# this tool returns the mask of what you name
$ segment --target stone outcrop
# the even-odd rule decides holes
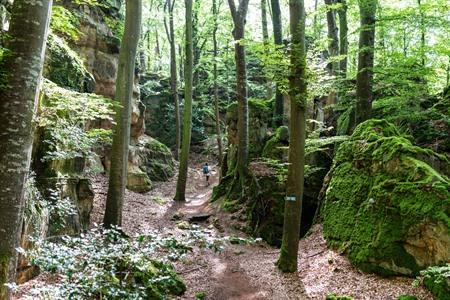
[[[129,151],[128,171],[127,188],[135,192],[142,193],[150,191],[152,187],[152,181],[166,181],[175,175],[175,162],[172,154],[169,148],[155,139],[145,135],[143,135],[138,140],[135,145],[131,145]],[[110,162],[109,156],[105,160],[107,169],[109,168]]]
[[[352,263],[364,271],[380,273],[386,275],[400,274],[412,275],[429,266],[450,261],[450,183],[448,177],[432,166],[439,166],[441,170],[447,170],[449,161],[431,150],[414,146],[410,137],[401,134],[395,126],[383,120],[370,120],[358,125],[349,141],[344,142],[339,148],[335,157],[332,169],[327,177],[322,212],[324,235],[329,245],[345,253]]]

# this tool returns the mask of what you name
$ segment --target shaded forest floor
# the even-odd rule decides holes
[[[352,267],[345,257],[334,251],[327,249],[320,225],[316,225],[308,236],[300,242],[299,265],[300,274],[281,274],[274,265],[278,257],[279,251],[263,243],[241,245],[227,244],[224,251],[219,253],[204,249],[197,249],[184,260],[175,264],[176,270],[185,281],[187,286],[187,292],[180,299],[196,299],[196,295],[203,294],[210,300],[295,299],[325,299],[326,295],[333,293],[352,296],[356,299],[394,299],[401,295],[409,294],[416,295],[420,299],[434,299],[425,289],[412,287],[412,279],[399,277],[386,279],[373,275],[362,273]],[[196,223],[218,236],[228,235],[246,237],[243,233],[234,229],[229,226],[232,215],[223,213],[215,206],[209,203],[213,187],[218,181],[218,166],[212,166],[211,186],[205,183],[200,167],[205,162],[202,157],[195,156],[189,169],[187,195],[187,202],[179,204],[172,201],[176,185],[176,176],[168,182],[155,183],[153,191],[143,195],[127,191],[124,207],[123,229],[129,233],[140,233],[153,230],[176,233],[183,230],[186,220],[199,219]],[[92,222],[100,223],[104,209],[106,194],[107,181],[104,175],[92,177],[96,194]],[[50,278],[44,274],[21,286],[15,299],[32,299],[27,292],[34,286],[44,284]]]

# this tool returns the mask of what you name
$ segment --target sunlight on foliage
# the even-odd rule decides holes
[[[86,94],[74,92],[61,88],[46,80],[43,91],[44,97],[39,114],[36,118],[36,122],[39,127],[46,129],[48,133],[45,141],[48,145],[49,149],[42,160],[59,160],[77,157],[89,157],[94,149],[111,143],[111,130],[95,128],[89,128],[89,124],[94,122],[103,120],[113,123],[114,105],[112,101],[103,97],[92,94]]]
[[[120,228],[105,229],[96,226],[90,231],[78,237],[63,237],[60,243],[35,240],[37,248],[26,253],[32,264],[39,266],[42,270],[59,275],[57,283],[33,290],[34,295],[39,296],[51,294],[53,299],[90,299],[94,298],[117,299],[163,299],[169,295],[180,295],[185,291],[186,287],[174,270],[172,262],[181,260],[196,247],[211,249],[219,252],[226,241],[241,244],[256,241],[233,237],[216,238],[211,231],[192,225],[189,230],[185,230],[181,234],[176,236],[169,233],[162,234],[155,231],[130,237],[126,236]]]

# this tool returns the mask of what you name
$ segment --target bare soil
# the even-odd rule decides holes
[[[308,236],[300,241],[299,266],[299,274],[284,274],[278,271],[275,264],[279,254],[278,249],[273,248],[264,243],[239,245],[228,244],[223,252],[217,253],[210,250],[195,249],[188,259],[176,264],[176,270],[185,281],[188,289],[186,293],[176,299],[196,299],[197,295],[204,294],[208,300],[236,300],[271,299],[275,300],[306,299],[324,299],[329,294],[348,295],[358,299],[384,300],[395,299],[401,295],[410,294],[415,295],[420,299],[433,299],[430,293],[420,287],[416,288],[412,286],[412,279],[399,277],[391,278],[382,278],[375,275],[362,273],[353,267],[345,257],[334,251],[327,248],[323,238],[321,225],[315,225]],[[167,182],[155,183],[155,188],[147,194],[139,194],[127,191],[124,205],[123,228],[127,233],[138,233],[156,229],[162,231],[179,231],[177,224],[180,217],[185,220],[195,218],[199,219],[199,224],[215,231],[217,235],[229,235],[246,237],[241,231],[234,229],[231,225],[234,221],[232,215],[221,212],[219,208],[209,202],[213,187],[218,181],[218,168],[211,163],[212,169],[210,185],[206,183],[200,168],[204,162],[202,157],[193,157],[193,162],[188,174],[187,203],[177,203],[172,200],[175,193],[176,177]],[[105,204],[107,181],[105,176],[96,176],[92,178],[96,194],[92,222],[101,223]],[[44,274],[21,286],[15,299],[33,299],[28,292],[34,285],[41,285],[52,278]]]

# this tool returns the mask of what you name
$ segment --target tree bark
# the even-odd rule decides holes
[[[348,39],[348,29],[347,12],[348,8],[346,0],[338,0],[339,3],[341,3],[341,7],[338,11],[339,19],[339,53],[342,58],[339,63],[339,71],[341,76],[346,78],[347,73]]]
[[[40,83],[42,71],[51,10],[52,0],[31,1],[15,0],[12,9],[11,22],[8,34],[9,38],[5,46],[8,52],[3,59],[2,68],[6,76],[2,76],[0,87],[0,121],[0,226],[0,299],[11,299],[11,294],[4,283],[15,281],[17,258],[16,249],[19,245],[24,208],[24,188],[26,177],[29,171],[33,138],[33,130],[32,121],[38,101]]]
[[[261,21],[262,31],[263,43],[266,48],[269,41],[268,25],[267,16],[267,0],[261,0],[260,6],[261,10]],[[267,78],[265,79],[266,83],[266,87],[267,99],[271,99],[273,95],[272,91],[272,87],[270,82]]]
[[[217,65],[218,49],[217,35],[218,27],[218,15],[217,0],[213,0],[213,13],[214,17],[213,40],[213,48],[214,64],[213,68],[214,84],[214,101],[215,107],[216,131],[218,148],[219,160],[219,165],[221,165],[223,157],[223,153],[222,136],[220,122],[219,98],[218,83],[218,63]]]
[[[193,81],[193,68],[194,66],[193,61],[194,57],[193,52],[193,0],[185,0],[186,20],[185,47],[185,99],[183,123],[183,131],[179,171],[175,199],[177,201],[186,201],[185,194],[187,179],[188,163],[191,139],[192,115]]]
[[[336,75],[338,71],[339,67],[339,62],[335,60],[339,53],[339,47],[338,28],[336,22],[336,10],[331,7],[331,5],[335,4],[335,0],[324,0],[327,7],[327,11],[326,16],[327,16],[328,38],[328,47],[329,57],[332,61],[327,65],[330,75]]]
[[[229,5],[234,25],[233,34],[235,45],[236,78],[236,94],[238,105],[238,153],[236,169],[237,170],[236,175],[241,181],[241,187],[243,187],[243,181],[247,174],[249,149],[248,122],[248,109],[246,67],[246,58],[244,45],[242,45],[240,41],[244,39],[245,31],[245,24],[249,1],[250,0],[239,0],[239,5],[236,7],[234,0],[228,0]]]
[[[177,87],[178,83],[177,74],[176,49],[174,27],[174,23],[173,14],[175,2],[177,0],[167,0],[166,5],[169,15],[169,23],[168,28],[166,27],[167,37],[169,41],[170,47],[170,58],[171,92],[174,103],[175,110],[176,130],[175,156],[178,161],[179,158],[179,154],[181,138],[181,130],[180,109],[179,104],[178,89]]]
[[[426,54],[425,50],[426,46],[426,36],[425,17],[421,0],[417,0],[420,16],[420,22],[421,42],[420,47],[421,63],[422,67],[425,67],[426,61]]]
[[[358,66],[357,83],[357,99],[355,115],[355,126],[371,117],[373,94],[373,77],[374,55],[375,29],[375,19],[377,7],[377,0],[359,0],[361,24],[359,42]]]
[[[274,41],[275,45],[281,47],[283,38],[282,29],[281,10],[279,0],[271,0],[272,16],[273,27]],[[279,88],[279,84],[277,84],[276,89],[275,102],[273,116],[273,126],[278,127],[283,125],[284,117],[284,98]]]
[[[136,56],[138,42],[140,37],[140,33],[142,10],[142,0],[126,0],[126,6],[125,29],[120,51],[119,58],[118,74],[117,75],[115,100],[121,104],[116,110],[116,122],[111,153],[111,164],[109,178],[109,182],[104,220],[104,226],[108,227],[122,225],[122,211],[125,189],[127,181],[131,118]]]
[[[288,175],[286,187],[286,196],[284,218],[283,237],[280,255],[277,265],[280,270],[284,272],[295,272],[297,268],[298,246],[299,242],[302,206],[304,187],[305,148],[306,130],[307,92],[306,67],[305,30],[305,9],[303,0],[290,0],[290,25],[292,34],[291,73],[289,80],[290,86],[291,111],[290,120],[290,138]]]
[[[262,31],[263,41],[266,42],[269,40],[268,26],[267,15],[267,0],[261,0],[261,19]]]

